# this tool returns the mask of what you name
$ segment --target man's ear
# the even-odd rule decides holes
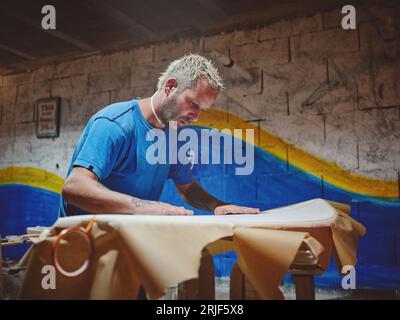
[[[177,89],[177,87],[178,83],[176,78],[175,77],[171,77],[167,79],[165,83],[165,88],[164,88],[166,96],[169,96],[173,91]]]

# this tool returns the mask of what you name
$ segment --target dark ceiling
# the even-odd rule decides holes
[[[345,2],[336,0],[178,0],[37,0],[1,0],[0,19],[0,74],[11,73],[30,66],[87,53],[105,52],[117,49],[139,46],[180,38],[215,34],[219,32],[269,23],[282,19],[311,14],[336,7]],[[42,15],[41,10],[45,4],[52,4],[56,9],[56,30],[43,30],[41,26]]]

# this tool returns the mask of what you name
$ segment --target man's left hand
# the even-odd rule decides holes
[[[214,211],[215,215],[219,215],[236,214],[256,214],[260,213],[260,209],[233,205],[224,205],[216,207]]]

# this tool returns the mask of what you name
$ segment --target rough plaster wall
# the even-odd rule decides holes
[[[237,66],[249,72],[254,79],[249,82],[244,80],[232,69],[226,68],[217,62],[226,83],[227,91],[217,99],[216,107],[251,121],[291,143],[323,159],[334,161],[347,170],[371,177],[398,180],[400,165],[400,75],[399,65],[400,35],[398,29],[395,38],[384,41],[378,32],[387,9],[366,6],[357,10],[357,31],[344,30],[339,27],[341,18],[340,9],[288,21],[281,21],[269,26],[172,43],[165,43],[150,47],[82,58],[44,66],[31,72],[0,77],[0,168],[10,166],[35,166],[56,173],[63,177],[68,167],[72,152],[86,122],[93,113],[112,102],[129,99],[133,96],[147,97],[153,93],[159,75],[171,60],[190,51],[210,56],[214,49],[222,54],[231,56]],[[60,137],[55,139],[37,139],[35,132],[35,101],[50,96],[61,96],[61,114]],[[267,141],[260,141],[262,147],[275,148]],[[290,161],[290,147],[287,155]]]

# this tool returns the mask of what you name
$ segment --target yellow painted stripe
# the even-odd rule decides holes
[[[198,122],[194,124],[220,130],[227,128],[233,132],[233,129],[254,129],[255,144],[265,151],[285,161],[288,159],[291,164],[306,172],[318,177],[323,175],[324,181],[344,190],[364,195],[383,198],[397,198],[399,195],[399,190],[398,181],[384,180],[374,179],[351,173],[333,162],[329,162],[319,158],[295,146],[288,143],[265,130],[259,128],[237,116],[215,109],[209,109],[203,112]]]
[[[62,188],[64,180],[60,177],[55,174],[46,171],[38,168],[28,167],[20,167],[14,166],[0,170],[0,185],[9,184],[21,184],[30,186],[51,191],[57,193],[61,193]]]

